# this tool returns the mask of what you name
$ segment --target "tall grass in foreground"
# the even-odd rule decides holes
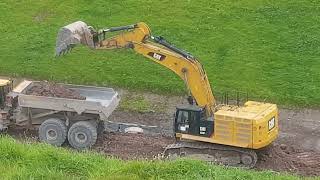
[[[149,161],[144,160],[138,161],[124,161],[109,157],[105,157],[96,153],[82,152],[77,152],[61,148],[56,148],[45,144],[37,143],[22,143],[3,135],[0,139],[0,171],[1,179],[228,179],[232,180],[237,179],[299,179],[299,177],[271,172],[258,172],[251,170],[247,170],[209,165],[205,163],[197,161],[183,159],[175,161],[159,161],[161,160]]]

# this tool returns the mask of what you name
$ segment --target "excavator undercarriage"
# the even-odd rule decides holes
[[[178,157],[184,157],[192,159],[202,160],[210,163],[226,165],[236,167],[241,167],[250,168],[254,167],[257,161],[257,155],[255,151],[251,149],[247,149],[229,146],[223,145],[206,143],[202,142],[182,141],[178,141],[177,143],[169,145],[165,148],[164,157],[170,159],[174,159]]]

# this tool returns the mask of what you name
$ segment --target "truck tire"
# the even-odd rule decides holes
[[[51,118],[46,120],[40,125],[39,130],[39,138],[41,142],[43,142],[56,146],[60,146],[65,142],[67,134],[67,127],[63,121],[59,119],[55,118]]]
[[[78,150],[88,149],[89,148],[96,143],[97,137],[97,129],[95,125],[94,127],[94,124],[87,121],[80,121],[78,122],[77,122],[71,126],[68,132],[68,140],[70,145],[74,148]]]

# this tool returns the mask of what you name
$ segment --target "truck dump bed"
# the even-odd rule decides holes
[[[85,100],[65,98],[52,97],[33,95],[26,95],[27,90],[31,88],[35,85],[41,82],[33,81],[24,81],[14,88],[13,92],[17,93],[19,106],[23,107],[43,109],[51,110],[56,111],[63,111],[76,112],[79,114],[85,113],[94,114],[98,114],[101,120],[106,120],[115,109],[118,105],[120,100],[118,93],[111,88],[98,87],[63,84],[59,84],[68,89],[78,92],[81,96],[85,97]]]

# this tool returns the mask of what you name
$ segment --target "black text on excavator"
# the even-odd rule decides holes
[[[278,110],[275,104],[250,101],[246,102],[243,106],[217,105],[214,97],[206,74],[202,66],[196,58],[189,53],[174,46],[161,37],[152,36],[150,29],[146,24],[141,22],[136,24],[126,26],[107,28],[101,29],[97,31],[82,21],[77,21],[60,29],[57,39],[56,48],[56,55],[59,56],[71,50],[75,45],[80,44],[86,45],[93,49],[100,49],[129,48],[159,64],[163,65],[177,74],[185,83],[189,93],[189,104],[177,107],[175,116],[174,125],[175,135],[178,142],[167,147],[164,153],[167,157],[185,156],[228,165],[244,167],[253,167],[257,160],[257,156],[254,150],[267,146],[275,140],[278,134]],[[111,37],[107,37],[109,32],[118,32],[118,34]]]

